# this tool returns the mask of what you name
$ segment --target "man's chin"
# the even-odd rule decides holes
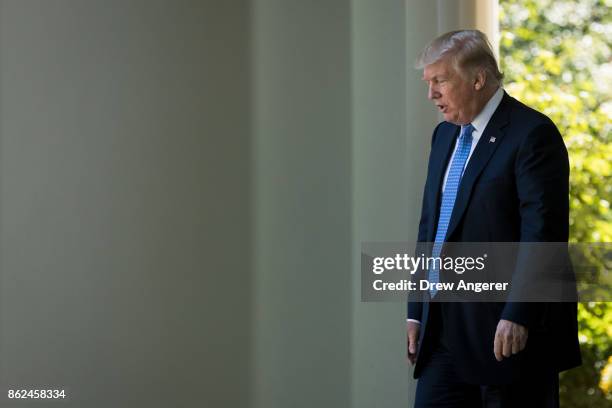
[[[447,112],[443,112],[442,114],[445,121],[449,122],[454,123],[455,120],[453,119],[457,119],[454,116]]]
[[[459,120],[456,116],[451,115],[447,114],[443,114],[443,117],[445,121],[455,125],[457,126],[461,126],[465,125],[470,122],[468,122]]]
[[[456,125],[459,125],[457,118],[451,115],[444,114],[443,117],[445,121]]]

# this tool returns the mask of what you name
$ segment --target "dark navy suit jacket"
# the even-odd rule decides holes
[[[466,167],[457,195],[446,237],[446,242],[567,242],[569,226],[569,167],[567,151],[561,136],[553,122],[546,116],[528,107],[504,93],[503,99],[488,123]],[[508,302],[501,303],[472,302],[468,303],[441,303],[445,336],[459,375],[464,381],[476,384],[512,383],[523,371],[545,366],[558,372],[579,365],[581,361],[577,335],[577,311],[575,302],[553,303]],[[436,128],[433,134],[418,234],[418,242],[434,242],[440,205],[443,177],[461,127],[443,121]],[[495,361],[493,350],[494,335],[499,319],[506,319],[526,326],[530,330],[526,350],[500,362]],[[421,321],[420,339],[414,376],[418,377],[436,340],[427,335],[430,304],[426,301],[408,301],[408,318]]]

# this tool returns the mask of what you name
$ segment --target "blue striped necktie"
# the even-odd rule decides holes
[[[440,256],[442,247],[445,240],[451,216],[455,202],[460,182],[463,174],[464,168],[470,152],[472,143],[472,134],[474,127],[470,124],[462,126],[458,141],[458,145],[450,167],[444,189],[435,239],[432,252],[432,257],[436,258]],[[439,271],[440,263],[434,261],[433,265],[429,271],[429,283],[437,283],[440,281],[439,276]],[[432,298],[436,295],[437,289],[431,288],[430,293]]]

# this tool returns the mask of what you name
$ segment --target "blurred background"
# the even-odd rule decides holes
[[[508,93],[549,115],[558,124],[570,151],[572,166],[572,241],[609,242],[611,237],[610,48],[612,25],[609,1],[407,0],[0,0],[0,407],[405,407],[412,401],[415,383],[405,359],[405,305],[360,302],[359,254],[362,241],[411,241],[415,235],[431,132],[439,120],[413,62],[423,45],[440,33],[459,28],[477,28],[488,34],[499,53]],[[606,303],[580,305],[581,335],[585,365],[562,376],[562,397],[566,407],[609,407],[612,389],[612,316]],[[7,389],[64,388],[68,398],[57,401],[8,400]]]

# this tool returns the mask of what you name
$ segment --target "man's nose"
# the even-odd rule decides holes
[[[428,91],[428,99],[432,100],[435,99],[439,98],[440,96],[439,92],[438,92],[431,86],[429,86]]]

